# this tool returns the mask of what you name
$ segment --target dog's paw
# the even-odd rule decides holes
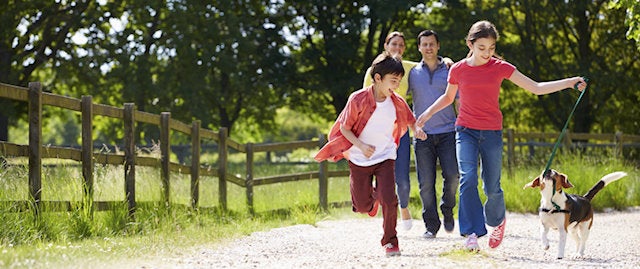
[[[543,250],[545,250],[545,251],[549,249],[550,247],[550,245],[548,244],[544,245],[543,246]]]
[[[575,253],[572,257],[572,258],[577,260],[584,259],[585,257],[583,253]]]

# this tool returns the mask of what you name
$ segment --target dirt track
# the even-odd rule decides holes
[[[550,232],[551,249],[542,251],[539,235],[539,220],[537,215],[508,213],[505,238],[501,246],[495,250],[488,247],[487,236],[479,239],[481,253],[473,254],[461,250],[463,241],[456,230],[452,233],[439,232],[436,239],[422,239],[421,234],[425,231],[421,220],[415,220],[412,230],[399,232],[398,236],[402,253],[401,257],[385,257],[379,243],[382,230],[380,217],[322,221],[315,225],[298,225],[259,232],[216,247],[202,246],[174,257],[167,257],[142,261],[135,268],[544,268],[640,268],[640,207],[620,212],[596,213],[594,225],[583,258],[572,258],[575,245],[568,237],[564,260],[556,260],[557,232]]]

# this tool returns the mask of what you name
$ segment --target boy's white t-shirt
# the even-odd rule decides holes
[[[358,138],[364,143],[375,146],[375,153],[369,158],[365,157],[362,151],[358,147],[353,146],[348,150],[349,160],[353,163],[359,166],[369,166],[380,163],[389,159],[395,160],[397,156],[397,148],[393,136],[393,132],[396,119],[396,109],[390,97],[387,97],[384,101],[376,103],[376,108]]]

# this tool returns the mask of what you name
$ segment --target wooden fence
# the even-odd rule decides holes
[[[298,149],[298,148],[317,149],[326,142],[324,134],[317,140],[259,144],[241,144],[228,138],[227,129],[221,128],[217,131],[201,128],[199,119],[194,121],[189,125],[171,118],[170,112],[164,112],[159,115],[135,110],[134,103],[125,103],[123,108],[93,103],[91,96],[83,96],[79,99],[43,92],[41,83],[31,82],[28,88],[9,85],[0,83],[0,98],[12,99],[28,103],[29,130],[29,145],[21,145],[0,141],[0,157],[28,157],[28,172],[30,201],[0,201],[5,207],[16,208],[34,207],[36,213],[44,208],[51,210],[62,208],[71,210],[71,201],[41,201],[42,158],[56,158],[73,160],[81,162],[82,168],[84,194],[92,201],[91,205],[97,210],[107,210],[121,202],[107,201],[93,201],[94,182],[93,167],[97,164],[124,165],[125,195],[130,215],[135,212],[136,204],[135,184],[136,180],[136,166],[144,166],[160,168],[164,203],[169,203],[170,185],[170,172],[190,174],[191,207],[198,208],[200,190],[199,185],[201,176],[218,177],[218,204],[223,210],[227,210],[227,181],[246,189],[247,204],[249,212],[254,213],[253,200],[253,188],[257,186],[285,182],[318,179],[319,204],[325,211],[328,207],[328,178],[349,176],[348,170],[329,171],[327,162],[318,163],[318,171],[260,177],[254,177],[254,154],[260,152],[269,152]],[[81,112],[81,132],[82,144],[80,149],[52,146],[43,147],[42,140],[42,105],[51,106]],[[113,153],[93,152],[93,120],[94,116],[103,116],[122,120],[124,129],[124,154]],[[137,123],[145,123],[160,126],[160,157],[138,156],[136,152],[135,129]],[[629,146],[638,147],[640,136],[618,134],[571,134],[565,136],[565,145],[570,146],[573,140],[604,140],[613,141],[612,145],[621,153],[624,148]],[[187,166],[179,163],[170,162],[170,143],[172,130],[191,136],[191,165]],[[506,130],[506,146],[509,169],[513,163],[515,148],[526,146],[530,139],[554,139],[558,137],[558,133],[537,134],[516,133],[512,130]],[[217,143],[218,149],[217,169],[209,169],[200,163],[201,142],[205,138]],[[246,155],[246,174],[244,178],[227,172],[227,160],[229,147]]]
[[[136,208],[135,175],[135,166],[146,166],[160,168],[164,202],[169,203],[170,183],[170,172],[191,174],[191,207],[198,207],[200,175],[218,178],[219,205],[222,209],[227,210],[227,181],[247,189],[247,201],[249,209],[253,213],[253,186],[306,179],[318,178],[320,182],[320,206],[327,209],[327,178],[326,165],[320,165],[320,172],[303,173],[257,178],[253,177],[253,153],[264,151],[268,152],[294,148],[308,148],[317,149],[320,145],[318,141],[303,141],[284,143],[258,144],[241,144],[227,138],[228,134],[226,128],[220,128],[217,132],[200,127],[200,121],[196,120],[190,125],[171,119],[170,112],[164,112],[159,115],[135,110],[134,103],[126,103],[123,108],[93,103],[91,96],[83,96],[81,100],[73,98],[42,92],[42,84],[33,82],[26,88],[0,83],[0,98],[24,101],[28,103],[29,145],[21,145],[0,141],[0,157],[29,157],[28,171],[30,201],[2,201],[5,207],[24,209],[28,207],[36,208],[36,213],[44,207],[52,209],[62,208],[71,209],[71,201],[41,201],[41,191],[42,158],[70,159],[81,162],[82,168],[84,194],[93,202],[97,210],[107,210],[120,202],[104,201],[93,201],[93,168],[95,164],[124,165],[125,195],[130,214],[134,213]],[[42,105],[47,105],[80,112],[82,121],[81,135],[82,144],[80,149],[52,146],[42,147]],[[105,116],[122,120],[124,128],[124,154],[93,152],[93,132],[92,125],[94,116]],[[140,122],[156,125],[160,127],[160,158],[136,156],[135,125]],[[169,161],[170,137],[171,131],[177,131],[191,136],[192,154],[190,167]],[[200,145],[202,139],[209,139],[218,143],[218,170],[211,170],[200,164]],[[233,174],[227,173],[227,157],[229,148],[246,153],[247,157],[246,178],[241,178]]]

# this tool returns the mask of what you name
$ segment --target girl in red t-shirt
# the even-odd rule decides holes
[[[470,28],[466,41],[470,51],[467,57],[451,67],[446,92],[418,117],[416,126],[420,127],[437,112],[450,105],[458,93],[459,97],[459,113],[456,123],[456,149],[460,176],[459,227],[461,235],[466,237],[464,246],[470,251],[479,251],[477,238],[487,234],[486,225],[495,227],[489,239],[489,247],[494,248],[499,246],[502,240],[506,221],[505,216],[506,211],[503,192],[500,185],[502,158],[502,115],[498,103],[501,83],[504,79],[508,79],[518,86],[537,95],[548,94],[576,86],[581,91],[586,88],[586,83],[581,76],[546,82],[537,82],[522,74],[511,64],[495,57],[496,42],[499,36],[498,32],[493,24],[487,21],[478,21]],[[483,207],[478,191],[478,160],[481,164],[484,189],[487,200]]]

